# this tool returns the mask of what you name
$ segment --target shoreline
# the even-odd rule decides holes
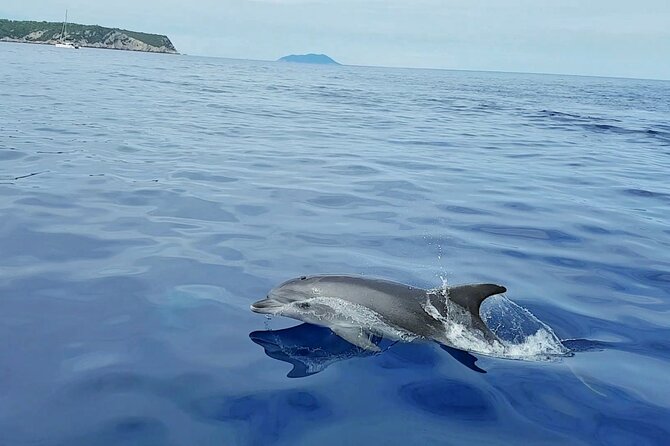
[[[176,55],[180,55],[180,53],[176,51],[162,50],[146,50],[126,48],[117,48],[110,46],[95,44],[82,44],[78,42],[69,42],[82,48],[111,50],[135,52],[163,54]],[[54,40],[42,41],[34,41],[23,39],[18,39],[3,37],[5,38],[0,38],[0,43],[32,44],[37,45],[53,46],[58,42]]]

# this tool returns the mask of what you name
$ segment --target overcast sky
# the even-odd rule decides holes
[[[313,52],[325,53],[345,64],[560,73],[670,79],[670,0],[297,0],[2,0],[0,4],[0,18],[62,21],[67,6],[72,22],[124,28],[132,30],[167,34],[180,52],[197,55],[274,60],[286,54]]]

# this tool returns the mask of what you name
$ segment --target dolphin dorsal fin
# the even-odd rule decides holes
[[[448,299],[470,312],[472,319],[473,328],[478,329],[488,341],[492,342],[499,341],[496,335],[486,326],[479,313],[482,302],[490,296],[503,293],[507,291],[505,287],[494,284],[475,284],[471,285],[466,285],[451,287],[446,290],[446,294]]]
[[[474,315],[479,316],[480,307],[482,302],[490,296],[503,293],[507,291],[505,287],[494,284],[474,284],[470,285],[466,285],[451,287],[448,288],[446,293],[449,299],[467,310]]]

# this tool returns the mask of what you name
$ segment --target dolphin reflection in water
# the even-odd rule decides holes
[[[271,358],[291,364],[293,368],[288,374],[288,378],[301,378],[321,372],[334,363],[358,357],[367,357],[379,354],[379,352],[363,349],[348,342],[333,333],[330,329],[306,323],[284,329],[255,331],[249,334],[251,340],[262,347],[267,355]],[[462,364],[474,371],[482,373],[487,373],[475,364],[478,358],[466,352],[449,347],[441,346],[445,350]],[[385,351],[395,343],[375,336],[373,343]]]

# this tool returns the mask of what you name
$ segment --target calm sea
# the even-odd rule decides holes
[[[0,445],[399,445],[548,444],[662,445],[670,436],[670,82],[562,76],[298,65],[83,49],[76,51],[36,45],[0,44]],[[280,318],[269,320],[250,312],[249,305],[283,280],[309,273],[352,273],[383,277],[424,287],[483,281],[506,285],[506,297],[534,313],[575,351],[573,357],[522,361],[479,356],[475,367],[432,343],[393,344],[378,356],[360,352],[323,329]]]

